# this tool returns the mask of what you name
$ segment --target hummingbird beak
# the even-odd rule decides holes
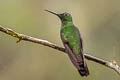
[[[49,12],[59,17],[60,16],[56,13],[45,9],[45,11]]]

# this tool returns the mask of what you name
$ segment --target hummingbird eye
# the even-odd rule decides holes
[[[68,13],[64,13],[64,16],[69,16],[69,14]]]

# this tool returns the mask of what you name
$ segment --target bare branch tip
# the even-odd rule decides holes
[[[117,62],[114,60],[111,61],[113,65],[117,65]]]

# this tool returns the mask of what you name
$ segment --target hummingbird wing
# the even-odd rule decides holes
[[[69,56],[71,61],[77,69],[81,76],[85,76],[89,75],[89,72],[86,64],[84,59],[83,48],[83,44],[82,39],[80,35],[79,30],[75,27],[73,28],[76,30],[76,34],[80,36],[79,37],[80,41],[81,41],[79,45],[79,49],[82,50],[78,53],[80,54],[75,54],[70,46],[70,43],[65,36],[61,34],[61,38],[62,40],[67,53],[68,53],[68,57]]]
[[[77,27],[74,26],[75,29],[76,29],[76,33],[79,35],[79,38],[81,43],[80,45],[81,48],[80,48],[81,51],[80,52],[78,55],[76,55],[78,59],[80,59],[79,65],[81,69],[80,70],[78,70],[81,75],[83,75],[83,76],[88,76],[89,75],[89,71],[86,62],[85,62],[84,52],[83,52],[83,40],[82,41],[81,35]],[[80,59],[80,58],[82,58]],[[82,59],[82,60],[81,60]]]

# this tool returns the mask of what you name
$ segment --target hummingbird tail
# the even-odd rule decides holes
[[[78,73],[79,72],[81,76],[88,76],[89,75],[89,71],[86,63],[82,62],[81,61],[79,65],[80,69],[78,69]]]
[[[69,57],[71,61],[77,69],[81,76],[88,76],[89,74],[88,68],[86,63],[85,62],[83,53],[80,53],[80,54],[76,56],[69,47],[68,44],[64,44],[66,51],[67,52]]]

